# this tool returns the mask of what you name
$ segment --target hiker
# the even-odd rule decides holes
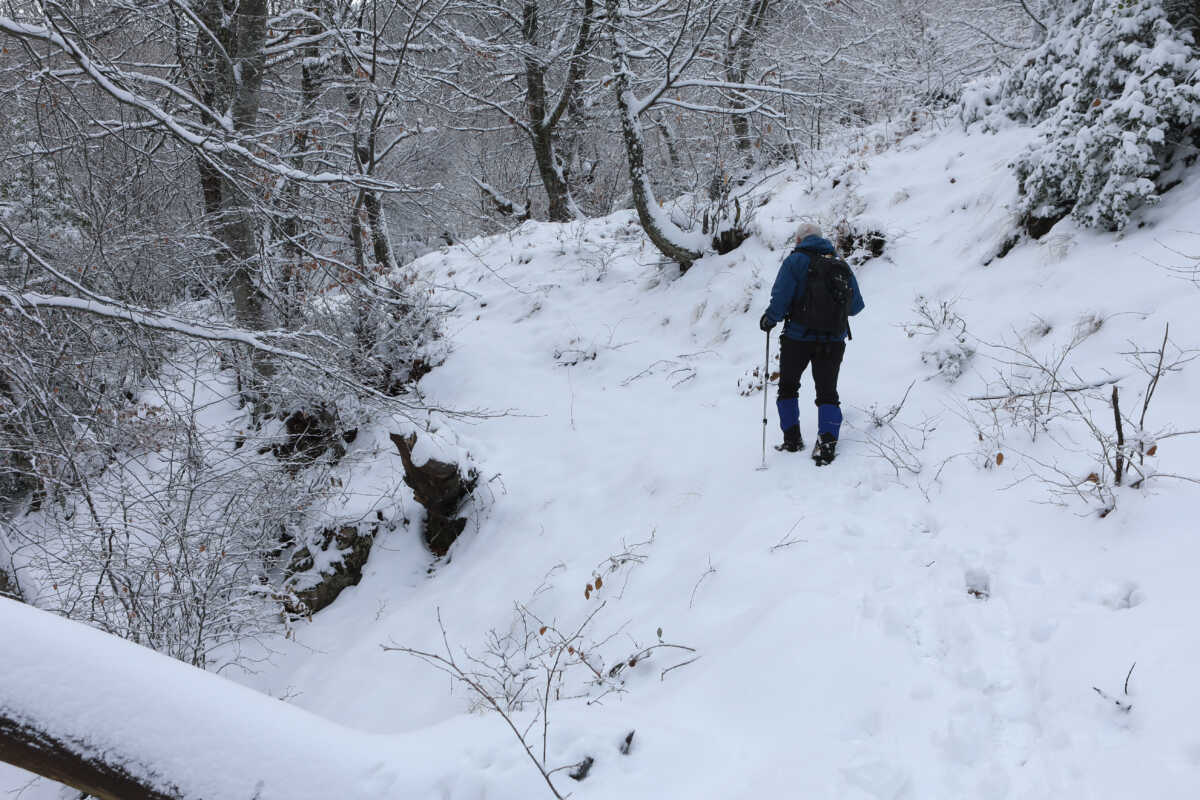
[[[818,435],[811,457],[819,467],[834,461],[842,417],[837,388],[838,375],[850,332],[848,318],[859,313],[865,306],[855,277],[847,264],[837,256],[833,243],[822,237],[818,224],[805,223],[795,233],[796,248],[783,261],[771,291],[771,300],[759,323],[760,329],[768,333],[782,320],[787,320],[780,337],[780,365],[777,408],[784,441],[776,450],[796,452],[805,448],[799,422],[798,392],[801,376],[811,362],[818,414]]]

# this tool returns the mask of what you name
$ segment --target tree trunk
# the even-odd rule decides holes
[[[536,125],[531,132],[532,145],[540,177],[547,195],[548,207],[548,219],[553,222],[569,222],[575,217],[571,209],[568,186],[555,149],[551,130],[542,125]]]
[[[16,577],[15,571],[12,567],[13,562],[10,549],[7,543],[4,533],[0,529],[0,598],[6,597],[19,601],[23,601],[22,593]],[[0,519],[5,519],[10,512],[10,505],[6,503],[0,507]],[[20,461],[26,460],[23,455],[17,454]],[[0,502],[6,501],[4,497],[0,495]],[[18,481],[9,480],[10,484]]]
[[[178,800],[183,796],[175,787],[132,776],[112,754],[91,752],[85,743],[67,741],[29,724],[13,719],[0,708],[0,760],[71,787],[100,800]]]
[[[524,61],[526,77],[526,109],[529,120],[529,133],[539,174],[547,195],[548,209],[548,219],[553,222],[567,222],[573,218],[567,196],[567,188],[555,151],[553,139],[553,126],[548,114],[545,81],[546,66],[536,58],[536,51],[539,28],[539,0],[526,0],[522,9],[522,35],[527,51]]]
[[[300,48],[301,56],[301,121],[292,133],[292,166],[299,170],[304,168],[306,151],[310,140],[311,118],[316,110],[325,74],[325,64],[319,59],[320,47],[316,42],[321,32],[321,20],[327,18],[324,1],[318,0],[306,3],[306,10],[310,16],[302,28],[304,36],[311,41]],[[285,262],[284,289],[286,297],[283,303],[283,327],[290,328],[299,311],[303,265],[307,255],[300,247],[306,238],[299,214],[295,211],[300,205],[300,183],[292,181],[285,186],[283,212],[292,209],[282,226],[284,241]]]
[[[764,25],[770,0],[746,0],[748,6],[735,24],[727,39],[724,61],[726,80],[731,83],[743,84],[748,82],[752,50]],[[747,113],[735,113],[730,116],[733,128],[735,149],[741,154],[747,166],[753,161],[752,149],[753,141],[750,130],[750,119]],[[751,105],[750,99],[744,92],[733,91],[730,107],[736,112],[742,112]]]
[[[231,283],[234,299],[234,311],[239,324],[250,331],[266,329],[265,297],[254,281],[261,267],[255,222],[240,188],[227,180],[222,193],[223,215],[225,219],[223,241],[235,260]],[[267,0],[241,0],[231,22],[235,27],[236,52],[234,74],[231,78],[233,88],[232,117],[235,130],[242,135],[252,133],[257,123],[265,53],[263,49],[266,34]],[[270,362],[260,354],[253,358],[258,376],[267,376],[274,372]]]
[[[367,220],[371,230],[372,246],[372,251],[377,268],[385,272],[389,272],[397,266],[387,230],[386,216],[380,199],[377,193],[366,189],[364,193],[364,204],[367,214]]]
[[[636,99],[633,93],[629,60],[623,34],[621,30],[622,18],[619,0],[605,0],[612,38],[613,85],[621,123],[634,202],[643,230],[654,245],[665,257],[679,264],[682,272],[686,272],[693,262],[702,256],[702,251],[685,240],[689,237],[663,214],[654,195],[645,163],[644,138],[639,116],[640,109],[635,108]]]
[[[235,132],[244,135],[253,133],[257,122],[265,56],[267,0],[243,0],[229,9],[219,0],[210,0],[197,8],[197,15],[219,41],[215,42],[198,33],[202,46],[203,95],[216,113],[228,106]],[[222,245],[217,257],[228,269],[235,317],[240,327],[262,331],[268,327],[266,317],[267,299],[255,281],[261,266],[256,225],[245,189],[228,176],[241,174],[241,165],[226,161],[221,169],[214,163],[202,162],[199,169],[202,194],[214,236]],[[256,379],[273,375],[275,365],[261,351],[255,350],[250,356]]]
[[[591,28],[594,11],[594,0],[585,0],[580,26],[569,64],[561,96],[554,108],[550,107],[545,82],[547,67],[536,56],[539,31],[539,0],[525,0],[522,11],[522,35],[526,49],[525,63],[526,83],[526,110],[529,121],[529,135],[540,177],[547,195],[549,221],[570,222],[576,215],[563,165],[555,145],[556,128],[566,112],[573,107],[586,66],[591,45]]]

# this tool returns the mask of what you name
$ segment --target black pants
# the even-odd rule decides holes
[[[840,405],[837,387],[838,377],[846,346],[844,341],[823,342],[803,341],[781,336],[780,373],[777,396],[781,400],[797,398],[801,376],[811,362],[812,376],[816,391],[815,405]]]

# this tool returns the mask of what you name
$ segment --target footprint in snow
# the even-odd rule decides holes
[[[842,769],[843,777],[848,784],[865,792],[870,796],[879,800],[904,800],[912,797],[910,776],[904,769],[894,764],[882,761],[874,761]]]
[[[1099,602],[1114,611],[1130,609],[1140,605],[1145,599],[1145,595],[1136,582],[1129,581],[1113,582],[1101,587],[1097,593]]]
[[[984,600],[988,599],[991,595],[990,576],[985,570],[977,568],[967,569],[964,577],[967,594],[977,599]]]

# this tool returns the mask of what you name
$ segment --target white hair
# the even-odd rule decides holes
[[[809,221],[801,224],[797,229],[795,235],[795,241],[800,242],[809,236],[816,236],[820,237],[822,234],[820,226],[817,223]]]

